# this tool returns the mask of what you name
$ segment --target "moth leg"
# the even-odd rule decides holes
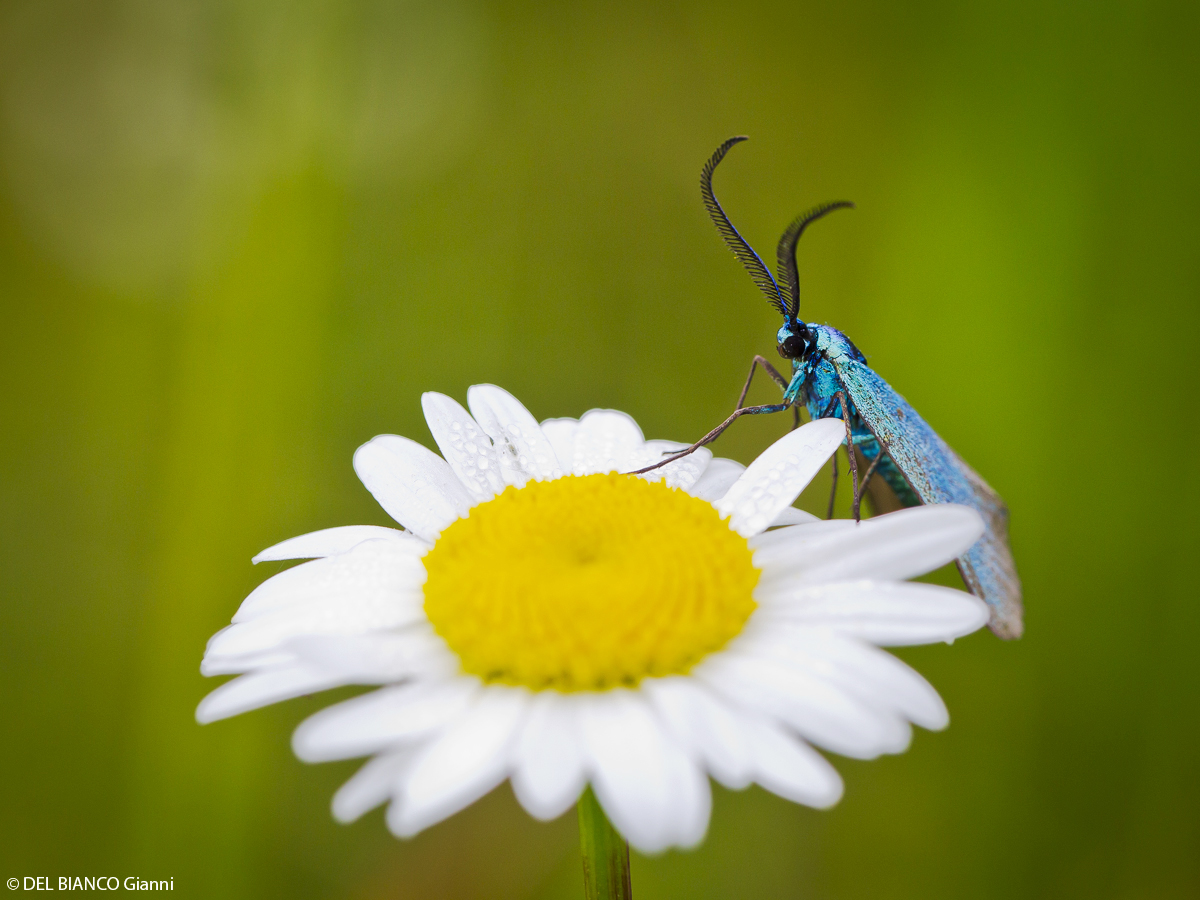
[[[832,479],[827,514],[827,519],[832,519],[833,517],[838,477],[838,473],[837,454],[836,449],[831,458],[831,473]]]
[[[789,408],[789,404],[785,403],[763,405],[738,408],[723,422],[698,441],[689,447],[670,455],[659,462],[627,474],[640,474],[651,471],[694,452],[701,447],[716,440],[731,424],[743,415],[749,414],[753,415],[780,412]]]
[[[867,488],[868,484],[878,467],[884,455],[882,446],[875,458],[871,463],[863,477],[862,483],[856,488],[853,502],[854,506],[854,513],[856,521],[859,519],[861,500]]]
[[[733,420],[737,417],[736,412],[744,410],[751,412],[759,409],[755,407],[743,407],[744,402],[750,387],[757,367],[761,365],[786,394],[788,382],[780,372],[763,356],[756,354],[753,358],[749,373],[735,406],[735,415],[729,419],[699,442],[688,449],[686,453],[692,452],[704,443],[712,441],[731,424]],[[794,419],[793,430],[799,426],[800,422],[799,406],[793,406]],[[672,461],[669,459],[657,465]],[[671,459],[679,458],[672,455]],[[663,454],[668,455],[669,451]],[[773,409],[768,411],[777,411]]]
[[[761,365],[786,394],[788,382],[774,367],[770,362],[760,355],[756,354],[753,359],[750,372],[738,400],[736,408],[741,408],[747,394],[757,365]],[[800,410],[798,405],[793,405],[793,418],[792,431],[800,426]]]
[[[844,391],[837,391],[821,418],[830,417],[836,406],[840,405],[846,433],[846,445],[852,482],[855,486],[856,499],[853,508],[854,518],[856,522],[860,521],[860,509],[857,497],[858,473],[857,460],[854,454],[854,444],[850,418],[848,397]]]
[[[753,358],[751,368],[734,409],[741,409],[749,390],[757,366],[761,365],[775,382],[786,392],[788,382],[774,367],[770,362],[760,355],[756,354]],[[796,413],[798,418],[798,409]]]

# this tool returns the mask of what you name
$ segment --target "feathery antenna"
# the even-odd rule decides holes
[[[847,201],[837,201],[819,205],[797,217],[784,232],[780,239],[777,250],[777,266],[778,280],[787,299],[787,308],[784,314],[793,319],[797,317],[799,306],[799,291],[796,249],[799,238],[808,225],[835,210],[845,208],[854,208],[854,203]]]
[[[704,166],[701,176],[701,191],[704,204],[718,230],[728,246],[747,270],[756,284],[767,297],[769,302],[784,316],[789,314],[778,285],[761,259],[743,238],[732,224],[715,197],[712,186],[713,172],[732,146],[748,139],[744,136],[736,136],[725,141],[715,152]]]

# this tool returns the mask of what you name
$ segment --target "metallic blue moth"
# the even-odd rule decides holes
[[[786,380],[764,357],[756,356],[734,413],[704,438],[664,463],[712,441],[740,416],[792,410],[798,423],[801,404],[812,418],[838,416],[846,422],[848,454],[854,487],[854,517],[858,519],[860,499],[867,490],[878,510],[936,503],[956,503],[973,507],[982,515],[986,528],[984,535],[957,562],[966,586],[991,607],[990,629],[1002,638],[1018,638],[1023,631],[1021,589],[1008,542],[1008,512],[1004,503],[980,476],[958,456],[897,392],[868,366],[862,353],[837,328],[800,321],[796,245],[806,226],[830,212],[853,205],[845,201],[821,205],[799,216],[784,232],[777,249],[777,281],[759,257],[733,226],[712,192],[712,173],[731,147],[747,138],[734,136],[721,145],[705,165],[700,181],[704,203],[720,234],[785,321],[777,333],[777,352],[792,363],[792,377]],[[756,406],[742,406],[756,368],[760,364],[783,389],[783,403]],[[869,467],[861,481],[857,478],[860,461]]]

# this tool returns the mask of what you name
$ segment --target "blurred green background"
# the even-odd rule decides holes
[[[1200,250],[1198,5],[1186,2],[843,3],[193,2],[11,0],[0,7],[0,376],[1,393],[0,876],[127,875],[168,879],[188,898],[552,898],[581,896],[574,820],[539,825],[520,812],[507,788],[408,843],[391,838],[377,813],[347,828],[331,820],[329,797],[357,764],[303,766],[289,752],[289,731],[328,694],[199,728],[192,710],[212,685],[197,674],[204,643],[267,572],[250,555],[281,538],[330,525],[387,521],[350,469],[353,448],[382,431],[428,439],[418,394],[495,381],[516,393],[540,419],[609,406],[632,412],[650,437],[696,438],[730,409],[752,353],[772,351],[776,320],[708,223],[696,190],[700,165],[725,136],[750,133],[718,173],[718,196],[764,256],[793,214],[818,201],[850,197],[860,207],[815,226],[800,246],[804,315],[846,330],[885,377],[1008,499],[1028,612],[1026,639],[1007,645],[988,635],[902,653],[944,693],[954,721],[944,734],[918,733],[908,754],[865,763],[834,759],[848,785],[839,807],[818,813],[759,792],[718,792],[708,841],[699,851],[634,861],[638,898],[1196,897],[1200,892],[1200,611],[1194,582]],[[740,424],[717,448],[746,462],[787,426],[780,418]],[[801,504],[822,505],[820,481]]]

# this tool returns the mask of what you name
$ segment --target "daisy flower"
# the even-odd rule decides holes
[[[790,505],[843,440],[845,427],[837,418],[814,421],[782,437],[747,468],[702,450],[643,475],[627,475],[686,445],[645,439],[632,417],[608,409],[539,423],[510,393],[481,384],[468,391],[469,412],[444,394],[424,394],[423,411],[442,456],[407,438],[384,434],[358,449],[353,464],[364,485],[402,529],[367,526],[336,527],[289,539],[260,553],[254,561],[312,559],[270,577],[245,599],[230,625],[210,639],[201,668],[205,675],[239,674],[203,699],[196,716],[203,723],[343,684],[382,686],[314,714],[294,732],[293,750],[305,762],[372,757],[333,797],[334,817],[347,822],[386,802],[388,827],[409,837],[464,808],[508,779],[522,807],[544,821],[565,813],[589,787],[618,832],[644,853],[697,845],[705,836],[711,805],[709,777],[734,790],[755,783],[786,799],[816,807],[832,806],[843,792],[839,774],[812,745],[856,759],[904,751],[912,723],[940,730],[948,715],[937,693],[919,674],[877,647],[947,641],[976,630],[988,621],[985,604],[963,591],[903,581],[951,561],[974,543],[984,527],[974,510],[952,505],[924,506],[854,523],[817,520]]]

